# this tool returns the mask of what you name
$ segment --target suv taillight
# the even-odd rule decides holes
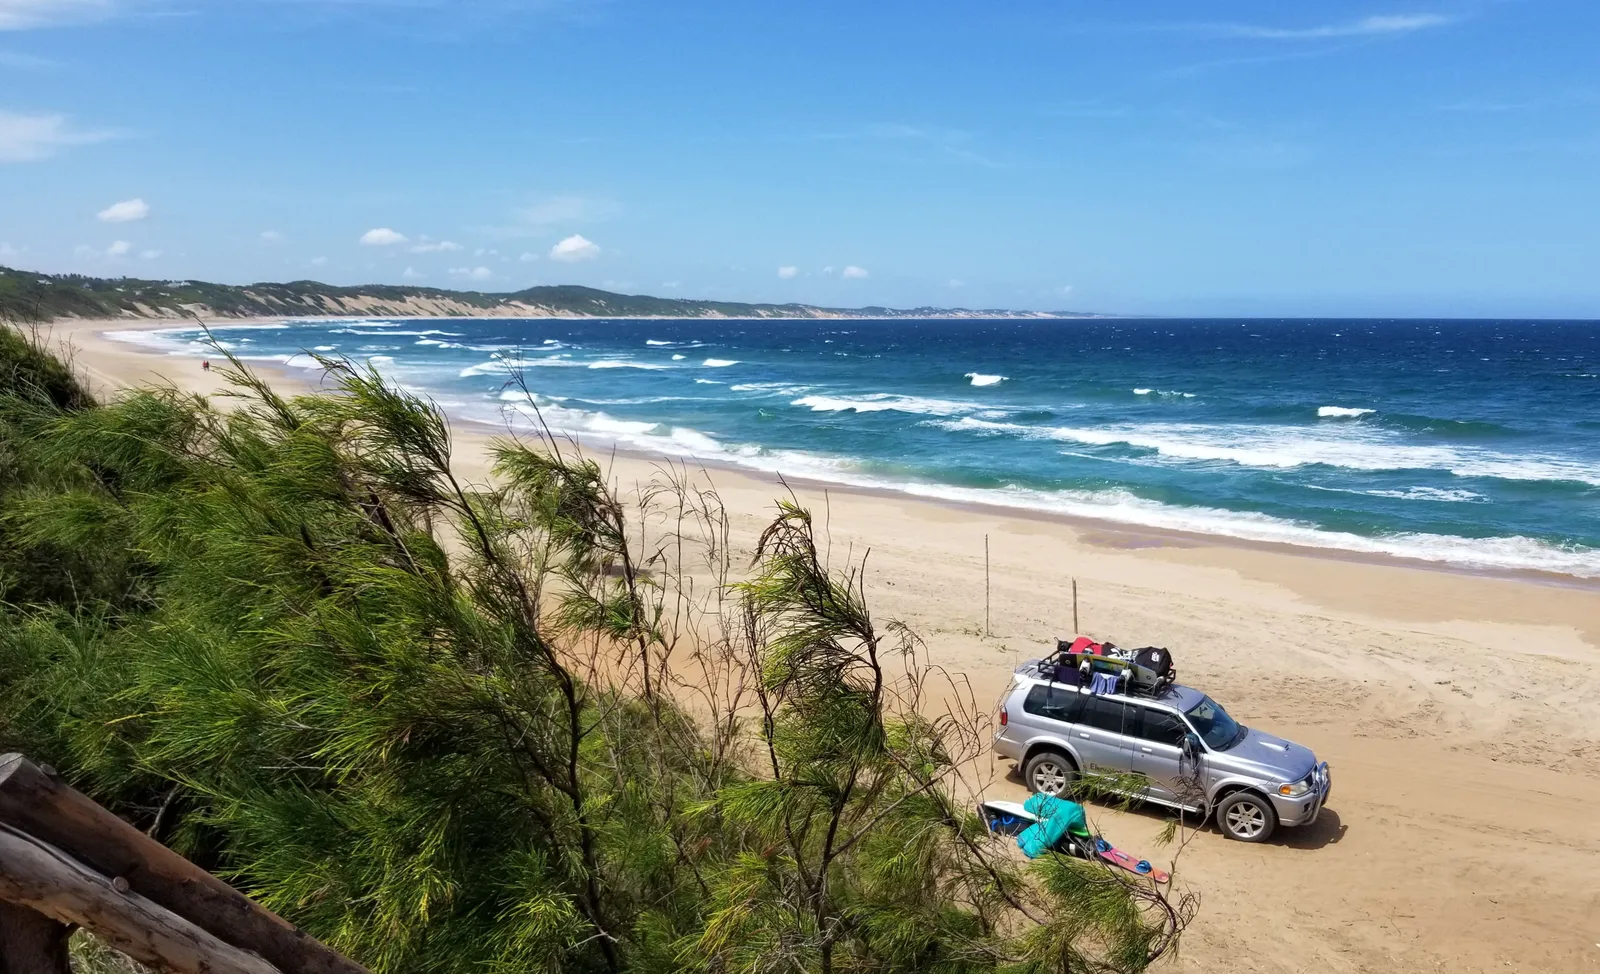
[[[999,724],[1003,727],[1008,725],[1008,712],[1003,707],[999,714]]]

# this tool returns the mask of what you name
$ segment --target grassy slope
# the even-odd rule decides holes
[[[825,309],[799,304],[753,304],[626,295],[573,285],[535,287],[516,292],[499,294],[383,285],[340,287],[309,281],[238,286],[192,281],[155,281],[130,278],[104,279],[73,275],[52,275],[0,267],[0,316],[21,321],[49,320],[57,317],[178,316],[190,308],[208,315],[229,317],[366,313],[393,315],[420,313],[406,302],[425,301],[446,305],[440,313],[465,315],[493,311],[516,304],[533,306],[562,314],[600,316],[870,317],[935,316],[948,311],[924,307],[907,311],[874,307],[855,309]],[[364,306],[356,312],[345,302],[359,302]],[[1006,312],[985,312],[986,316],[1010,314]]]

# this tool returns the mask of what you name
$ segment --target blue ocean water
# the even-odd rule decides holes
[[[525,422],[535,406],[551,429],[584,439],[839,482],[1163,528],[1424,559],[1466,568],[1545,571],[1600,578],[1600,323],[1544,321],[1298,320],[826,320],[370,320],[228,327],[217,334],[239,355],[310,366],[307,350],[371,361],[397,381],[436,398],[453,415],[491,423]],[[194,328],[117,335],[179,354],[203,355]],[[533,402],[508,380],[520,368]]]

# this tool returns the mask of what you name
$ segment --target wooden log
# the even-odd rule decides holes
[[[330,948],[138,830],[19,754],[0,755],[0,822],[55,848],[100,874],[125,881],[130,890],[234,947],[257,954],[286,974],[370,974],[367,969]]]
[[[110,880],[89,869],[66,854],[10,827],[0,827],[0,899],[27,907],[58,922],[81,926],[96,934],[109,945],[141,963],[178,974],[279,974],[278,970],[262,958],[228,944],[133,891],[118,891]]]
[[[72,974],[68,946],[72,927],[24,906],[0,902],[0,974]]]

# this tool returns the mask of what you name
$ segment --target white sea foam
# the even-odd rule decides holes
[[[1375,489],[1365,492],[1373,496],[1387,497],[1400,499],[1463,503],[1481,502],[1487,500],[1484,496],[1470,490],[1424,486],[1417,486],[1398,490]]]
[[[1305,483],[1306,488],[1322,491],[1409,500],[1420,500],[1459,503],[1471,503],[1486,502],[1487,498],[1477,492],[1460,488],[1442,488],[1427,486],[1417,486],[1400,489],[1367,489],[1332,487]]]
[[[816,412],[853,411],[859,413],[889,411],[940,416],[948,416],[971,412],[983,408],[979,404],[882,393],[861,396],[842,396],[810,395],[794,400],[790,405],[806,407]]]
[[[313,347],[315,351],[327,352],[336,350],[338,346],[336,345],[321,345]]]
[[[675,342],[649,339],[651,340],[646,340],[645,344],[651,346],[672,346]]]
[[[1315,525],[1259,513],[1170,505],[1140,497],[1124,489],[1046,491],[1014,486],[986,489],[916,482],[890,481],[870,474],[856,461],[792,451],[773,451],[745,444],[727,444],[706,433],[688,428],[616,419],[603,413],[553,406],[540,411],[546,423],[558,434],[592,437],[662,453],[721,461],[743,467],[951,501],[1047,512],[1160,529],[1408,558],[1469,568],[1505,571],[1533,570],[1600,578],[1600,551],[1583,547],[1563,547],[1520,536],[1475,539],[1423,533],[1406,533],[1372,537],[1319,529]]]
[[[364,335],[378,337],[409,336],[422,336],[441,335],[453,337],[459,337],[461,333],[447,331],[435,329],[421,330],[405,330],[385,329],[376,331],[368,329],[364,330],[359,328],[341,328],[339,329],[329,329],[328,334],[341,334]]]
[[[726,367],[740,364],[738,360],[730,360],[714,358],[706,358],[702,364],[706,367],[717,368]]]
[[[508,374],[516,371],[516,364],[499,359],[493,360],[464,368],[457,374],[462,378],[493,374]]]
[[[1600,485],[1600,468],[1576,458],[1552,454],[1512,455],[1473,447],[1408,443],[1382,430],[1352,436],[1353,428],[1337,429],[1240,425],[1165,424],[1111,424],[1097,428],[1047,427],[988,421],[967,415],[955,420],[938,421],[936,425],[953,430],[1075,442],[1096,446],[1123,446],[1153,451],[1163,460],[1178,462],[1228,462],[1255,468],[1286,469],[1318,464],[1360,470],[1437,469],[1459,476],[1538,481],[1542,480],[1573,481]]]
[[[971,380],[971,385],[980,387],[985,386],[997,385],[1001,382],[1006,381],[1007,377],[998,375],[993,375],[971,372],[964,375]]]
[[[697,384],[701,384],[720,385],[724,383],[719,380],[701,378],[697,378],[693,380]]]
[[[1319,406],[1317,413],[1320,418],[1356,418],[1374,413],[1376,410],[1368,408],[1345,407],[1329,405]]]
[[[680,361],[685,360],[686,356],[679,354],[675,354],[671,356],[673,361]]]
[[[601,360],[587,363],[587,367],[591,369],[605,369],[630,368],[648,370],[660,370],[670,368],[670,366],[654,363],[647,363],[622,360]]]
[[[364,345],[359,347],[359,351],[369,352],[378,351],[377,352],[398,350],[399,346],[389,345],[374,345]]]
[[[1197,394],[1173,390],[1157,390],[1150,388],[1136,388],[1132,390],[1134,394],[1143,396],[1154,395],[1161,397],[1186,398],[1195,398]]]

